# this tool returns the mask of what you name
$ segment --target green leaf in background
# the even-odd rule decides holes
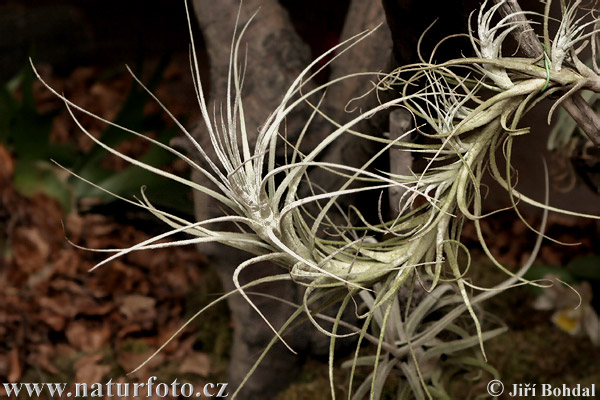
[[[40,160],[49,158],[49,150],[48,143],[54,115],[43,115],[38,112],[33,99],[33,84],[34,76],[31,68],[27,68],[10,82],[2,86],[0,93],[0,141],[7,145],[18,160]],[[18,101],[12,93],[19,86],[21,87],[22,101]]]
[[[98,170],[94,181],[99,186],[114,193],[117,193],[123,196],[130,196],[139,194],[140,189],[143,185],[147,188],[147,192],[151,197],[154,192],[160,193],[164,191],[167,197],[160,196],[156,201],[156,205],[163,205],[174,206],[170,202],[170,196],[173,192],[178,193],[178,197],[183,194],[183,198],[186,198],[185,194],[188,189],[169,180],[134,165],[131,165],[117,173],[105,170]],[[145,163],[159,168],[163,167],[173,161],[175,157],[170,153],[156,146],[152,146],[139,160]],[[116,199],[107,193],[98,189],[86,185],[81,192],[77,193],[77,197],[81,198],[85,197],[89,198],[94,197],[99,199],[103,202],[110,202]],[[166,144],[178,132],[177,128],[173,127],[163,131],[159,137],[158,141]],[[189,201],[184,204],[180,200],[175,202],[180,206],[176,208],[185,207],[188,213],[191,209]],[[163,190],[154,190],[159,187]],[[102,172],[102,176],[98,175]]]
[[[6,84],[0,86],[0,141],[15,155],[15,167],[14,184],[16,189],[27,196],[42,192],[56,198],[67,213],[76,201],[84,199],[93,199],[103,203],[111,203],[115,198],[64,172],[52,164],[52,160],[104,188],[122,196],[129,197],[139,194],[141,186],[147,187],[146,192],[157,206],[165,206],[185,214],[191,214],[193,209],[188,189],[133,165],[117,173],[100,165],[108,153],[98,144],[85,154],[70,144],[57,144],[50,141],[52,121],[56,113],[40,114],[35,106],[33,89],[34,73],[28,65],[22,72]],[[144,108],[151,98],[144,89],[134,84],[114,122],[137,132],[156,131],[160,142],[167,144],[179,131],[174,127],[166,127],[162,118],[144,115]],[[139,160],[161,169],[172,162],[174,158],[170,153],[152,146]],[[133,136],[129,133],[109,125],[102,133],[100,138],[105,144],[114,147]],[[158,85],[171,57],[164,57],[154,71],[147,85],[150,91]],[[22,96],[20,101],[13,93],[20,87]]]
[[[596,281],[600,281],[600,256],[594,255],[589,255],[587,256],[582,256],[574,258],[568,265],[567,269],[573,276],[579,280]]]
[[[565,268],[561,266],[539,265],[533,265],[527,272],[524,276],[524,278],[531,281],[543,279],[548,275],[552,275],[565,282],[569,284],[574,284],[577,280],[570,271]],[[543,294],[543,289],[539,287],[531,286],[527,287],[534,292],[538,296]]]
[[[22,194],[26,196],[32,196],[39,193],[44,193],[57,199],[60,203],[65,213],[68,213],[72,207],[72,191],[64,175],[64,171],[46,162],[33,160],[19,160],[15,165],[14,184],[15,188]]]
[[[61,179],[57,169],[48,160],[53,156],[52,147],[49,143],[53,114],[42,115],[36,109],[33,94],[33,84],[34,76],[31,68],[25,68],[23,72],[0,88],[0,140],[15,156],[14,184],[16,189],[25,196],[31,196],[41,192],[56,198],[67,213],[71,206],[71,193],[65,179]],[[22,95],[22,101],[18,101],[12,93],[20,86]],[[59,146],[57,144],[54,149],[58,150]]]
[[[0,88],[0,142],[7,143],[11,130],[11,124],[14,117],[19,108],[19,104],[14,98],[7,84],[7,85],[1,85]]]
[[[594,255],[575,257],[566,267],[559,266],[539,265],[535,265],[524,275],[524,279],[533,280],[541,279],[550,274],[557,277],[568,284],[572,285],[582,281],[596,282],[600,282],[600,256]],[[540,288],[534,287],[530,287],[537,295],[541,295],[544,291]]]
[[[167,206],[172,209],[188,214],[192,213],[193,206],[188,194],[189,190],[176,183],[156,175],[136,166],[132,165],[119,172],[114,172],[101,166],[101,161],[109,153],[100,146],[96,145],[85,157],[81,157],[73,168],[74,172],[85,179],[95,183],[105,189],[122,196],[129,197],[139,194],[140,188],[145,186],[150,197],[154,193],[160,194],[154,200],[158,206]],[[144,115],[144,108],[150,97],[144,89],[134,84],[124,104],[114,121],[117,124],[137,132],[158,131],[158,141],[167,144],[179,132],[176,127],[167,128],[161,119]],[[91,186],[85,182],[74,177],[70,180],[77,199],[96,199],[103,203],[109,203],[116,200],[113,196]],[[139,160],[160,169],[176,159],[173,155],[153,145]],[[113,126],[108,126],[102,133],[99,139],[105,144],[113,148],[124,141],[133,137],[133,135]],[[155,70],[147,85],[151,91],[157,86],[168,64],[170,57],[164,57]]]
[[[119,111],[113,122],[116,124],[138,132],[144,131],[158,127],[148,124],[149,118],[144,115],[144,108],[150,97],[145,90],[141,88],[137,85],[133,85],[122,107]],[[115,174],[99,167],[100,161],[109,153],[100,146],[96,145],[85,156],[80,158],[73,168],[75,172],[82,177],[94,182],[99,182],[99,179],[104,179],[109,175]],[[101,134],[99,139],[108,146],[113,148],[124,141],[132,137],[132,135],[120,129],[110,125]],[[147,85],[149,90],[153,90],[160,81],[162,75],[168,64],[170,57],[164,57],[155,70]],[[82,181],[78,180],[74,180],[75,192],[78,193],[89,189],[89,185]]]
[[[10,138],[12,139],[13,151],[17,160],[43,160],[49,158],[49,138],[52,126],[52,120],[55,115],[49,114],[43,115],[38,112],[34,102],[33,93],[33,85],[34,75],[31,68],[26,68],[23,74],[23,79],[21,85],[23,99],[18,108],[13,114],[10,126]]]

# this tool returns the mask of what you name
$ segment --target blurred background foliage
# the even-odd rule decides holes
[[[105,205],[118,199],[80,179],[76,175],[118,195],[130,198],[138,193],[142,186],[146,186],[148,195],[155,200],[157,206],[190,215],[192,208],[190,197],[182,186],[160,177],[134,165],[129,165],[118,171],[107,166],[108,152],[96,144],[88,150],[77,148],[72,142],[58,143],[51,140],[52,121],[58,114],[58,108],[41,113],[35,105],[33,84],[35,77],[30,66],[26,65],[18,75],[1,86],[0,91],[0,142],[15,155],[14,185],[22,194],[30,196],[40,191],[58,199],[66,213],[81,205]],[[144,89],[136,85],[131,85],[127,95],[113,122],[138,132],[150,132],[160,142],[166,144],[179,132],[174,124],[169,124],[156,113],[144,112],[151,98]],[[175,160],[173,155],[155,146],[150,146],[138,156],[139,160],[158,168],[164,168]],[[108,124],[96,138],[113,148],[132,138],[131,134]],[[148,89],[155,90],[169,62],[169,57],[163,57],[148,81]],[[69,174],[61,166],[73,172]]]

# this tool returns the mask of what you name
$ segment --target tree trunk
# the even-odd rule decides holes
[[[248,48],[244,81],[243,98],[246,125],[252,147],[259,126],[277,106],[290,84],[311,60],[309,48],[295,32],[285,9],[276,0],[245,0],[240,10],[238,0],[194,0],[195,14],[203,33],[211,65],[210,99],[209,110],[218,110],[226,99],[227,75],[230,51],[237,12],[241,12],[237,28],[238,33],[260,5],[260,10],[244,34],[240,49]],[[295,356],[279,343],[271,350],[245,385],[241,393],[243,399],[268,399],[294,379],[306,354],[327,355],[329,338],[319,333],[308,322],[288,334],[285,339],[300,355]],[[384,24],[368,38],[332,64],[331,77],[339,77],[353,72],[378,71],[390,67],[391,39],[385,22],[383,9],[379,3],[356,0],[351,3],[346,19],[342,40],[379,24]],[[230,387],[237,387],[274,334],[241,296],[234,296],[228,299],[234,326],[234,339],[229,370]],[[350,79],[331,87],[321,108],[333,119],[342,123],[356,116],[358,112],[346,113],[343,106],[352,98],[363,94],[377,78]],[[327,161],[359,166],[373,154],[372,144],[346,134],[334,143],[323,157]],[[226,291],[234,289],[231,276],[235,268],[249,257],[245,253],[216,244],[200,246],[200,250],[208,254],[217,270]],[[276,329],[283,324],[294,310],[274,300],[256,297],[254,301]],[[256,290],[299,304],[303,291],[301,287],[291,282],[266,285]],[[288,139],[293,142],[312,110],[309,106],[299,107],[286,120]],[[303,143],[304,149],[311,149],[336,127],[318,117],[311,127],[310,134]],[[195,192],[196,218],[200,220],[218,216],[221,212],[216,204],[199,192]],[[262,263],[253,266],[242,278],[242,283],[283,271],[271,263]],[[367,121],[356,128],[378,136],[385,130],[386,115]],[[337,189],[344,181],[328,179],[318,170],[313,170],[310,178],[328,190]],[[193,129],[195,138],[210,156],[215,156],[204,126],[199,125]],[[374,95],[355,103],[364,108],[377,103]],[[203,184],[207,183],[198,173],[192,179]],[[193,154],[193,148],[187,145],[188,151]],[[234,229],[223,225],[222,229]]]

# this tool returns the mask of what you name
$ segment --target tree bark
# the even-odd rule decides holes
[[[582,97],[578,91],[570,97],[562,101],[561,106],[567,111],[589,138],[596,146],[600,146],[600,118],[597,114]],[[520,47],[527,56],[533,58],[540,57],[543,53],[543,48],[532,27],[527,23],[512,32],[513,37],[520,43]],[[522,10],[517,0],[509,0],[502,5],[500,11],[503,16],[514,14]],[[522,14],[513,15],[512,19],[518,21],[527,21],[526,17]],[[495,4],[503,0],[494,0]]]
[[[395,140],[403,136],[413,128],[413,115],[406,109],[400,108],[390,113],[389,140]],[[412,156],[409,152],[391,148],[389,153],[390,159],[390,173],[396,175],[410,176],[413,161]],[[406,189],[400,186],[396,186],[389,189],[389,200],[390,218],[396,218],[401,210],[400,203],[401,205],[402,196],[406,193]],[[409,136],[401,139],[406,142],[410,141]]]
[[[251,146],[255,144],[258,128],[279,103],[285,89],[310,61],[310,50],[296,34],[284,9],[274,0],[246,0],[241,7],[238,0],[194,0],[194,7],[196,18],[202,30],[210,61],[210,81],[209,110],[219,110],[227,98],[227,73],[230,61],[230,52],[238,10],[240,14],[237,30],[238,34],[254,13],[260,9],[242,39],[241,56],[247,54],[243,91],[245,122]],[[241,296],[232,296],[228,301],[234,328],[234,335],[227,380],[233,390],[239,386],[262,351],[273,337],[273,333],[259,316]],[[296,356],[278,343],[267,355],[241,392],[240,399],[259,399],[270,398],[281,389],[297,374],[302,358]],[[242,251],[216,244],[199,246],[210,257],[226,291],[233,290],[232,274],[237,266],[249,258]],[[288,305],[256,296],[253,301],[276,328],[281,327],[293,311]],[[265,285],[256,289],[295,303],[300,300],[300,293],[292,282]],[[200,192],[195,192],[196,218],[202,220],[222,215],[218,205]],[[242,284],[264,276],[282,273],[280,268],[270,263],[260,263],[252,267],[248,274],[242,275]],[[204,126],[200,124],[193,129],[194,137],[215,161],[214,151]],[[290,115],[287,121],[290,132],[298,132],[308,110],[304,109]],[[306,341],[298,331],[293,332],[285,338],[293,348],[303,354],[307,345]],[[192,179],[203,184],[208,184],[205,178],[195,174]],[[222,226],[218,229],[236,229],[231,226]]]
[[[239,9],[240,17],[237,28],[238,33],[260,5],[260,9],[244,35],[240,49],[248,49],[243,91],[243,99],[246,126],[252,147],[259,126],[278,105],[285,91],[296,77],[311,61],[309,49],[295,32],[284,8],[276,0],[245,0],[240,10],[238,0],[194,0],[195,15],[202,30],[211,64],[210,101],[208,108],[219,110],[226,97],[227,71],[236,15]],[[294,379],[306,354],[327,354],[329,338],[320,334],[310,324],[306,323],[284,338],[301,355],[295,356],[279,343],[272,349],[243,388],[240,399],[259,399],[270,398]],[[237,387],[262,351],[273,336],[272,331],[241,296],[233,296],[228,301],[234,326],[234,340],[228,374],[231,388]],[[332,75],[337,77],[352,72],[381,69],[390,52],[391,42],[386,27],[381,27],[372,37],[332,64]],[[232,275],[235,268],[249,257],[245,253],[219,245],[202,245],[199,250],[209,255],[226,291],[233,290]],[[379,2],[352,1],[342,39],[384,21],[383,11]],[[343,110],[345,102],[367,90],[369,82],[363,79],[346,81],[331,88],[323,108],[336,119],[348,120]],[[294,311],[290,307],[269,299],[258,297],[253,299],[272,324],[278,329]],[[266,285],[256,290],[299,304],[301,300],[302,288],[289,282]],[[194,192],[196,220],[211,218],[221,214],[218,205],[200,193]],[[297,136],[312,110],[307,106],[300,107],[288,117],[286,122],[288,137],[292,142]],[[282,272],[280,268],[270,263],[262,263],[253,266],[243,277],[242,283]],[[332,126],[322,120],[316,122],[304,144],[309,150],[325,136]],[[215,156],[204,126],[197,124],[192,134],[211,157]],[[348,143],[334,143],[326,158],[344,163],[340,158]],[[195,173],[192,178],[203,185],[207,185],[206,179]],[[193,147],[179,140],[179,145],[193,154]],[[234,229],[223,225],[222,229]]]

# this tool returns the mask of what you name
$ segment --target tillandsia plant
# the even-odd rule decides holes
[[[173,119],[209,167],[205,168],[186,155],[150,138],[146,139],[179,157],[215,186],[207,187],[147,165],[102,144],[77,123],[87,135],[109,151],[134,164],[200,191],[220,202],[228,215],[201,221],[188,221],[155,208],[142,190],[141,200],[122,199],[146,209],[173,229],[130,248],[102,250],[116,253],[94,267],[98,268],[116,258],[137,250],[216,241],[246,251],[254,256],[238,266],[232,277],[237,289],[217,300],[239,293],[263,316],[250,297],[250,289],[264,282],[291,280],[306,287],[302,305],[282,327],[276,328],[265,318],[275,335],[271,344],[284,340],[283,333],[304,318],[330,337],[330,394],[335,397],[333,377],[335,339],[354,335],[358,338],[349,387],[349,398],[380,397],[387,377],[394,372],[400,374],[398,398],[450,398],[447,381],[463,368],[487,369],[483,342],[506,329],[483,313],[480,302],[514,285],[530,283],[522,277],[534,258],[542,240],[545,217],[531,258],[517,273],[507,270],[488,250],[480,225],[482,214],[481,176],[488,171],[509,192],[515,211],[519,200],[547,211],[564,212],[516,192],[510,159],[514,137],[529,133],[529,128],[520,126],[521,118],[539,102],[564,92],[553,108],[575,91],[585,89],[600,93],[600,74],[577,59],[582,46],[590,42],[597,53],[599,24],[577,16],[580,0],[563,6],[563,17],[554,36],[550,37],[549,5],[544,15],[519,12],[498,18],[503,1],[489,7],[485,1],[475,17],[476,26],[467,33],[476,55],[435,63],[433,54],[419,63],[398,68],[390,74],[364,73],[342,77],[312,89],[307,84],[321,70],[315,66],[327,56],[342,57],[353,45],[368,38],[368,30],[334,47],[302,70],[262,126],[253,146],[246,130],[242,92],[244,73],[239,55],[241,30],[231,48],[227,98],[221,110],[209,110],[200,81],[198,62],[192,36],[191,63],[202,118],[217,158],[212,160],[182,124]],[[366,111],[344,125],[336,124],[327,138],[307,153],[299,150],[314,116],[321,113],[318,100],[329,85],[361,75],[371,75],[377,82],[374,91],[397,90],[398,96]],[[379,223],[369,223],[358,206],[350,207],[359,222],[335,223],[329,212],[339,207],[339,198],[367,191],[381,192],[393,187],[402,189],[395,219]],[[366,135],[351,129],[359,122],[393,106],[408,109],[421,123],[415,130],[427,139],[424,145],[407,139],[410,132],[393,140]],[[469,251],[459,240],[464,219],[473,220],[484,252],[509,278],[493,288],[478,287],[468,278]],[[339,136],[351,134],[382,143],[382,149],[360,168],[320,161],[319,157]],[[539,17],[544,25],[544,54],[538,58],[504,57],[501,50],[508,35],[529,23],[523,16]],[[369,170],[370,165],[390,148],[422,155],[426,167],[403,176]],[[322,193],[315,187],[301,197],[301,185],[311,186],[309,171],[317,167],[345,177],[345,182],[338,190]],[[285,117],[298,106],[312,104],[314,112],[293,144],[285,134]],[[282,266],[285,272],[242,285],[239,279],[244,270],[266,259]],[[367,309],[355,309],[363,325],[354,327],[340,319],[345,309],[354,306],[360,297]],[[373,367],[371,373],[352,395],[356,367],[367,364]],[[375,355],[360,356],[363,339],[375,344]],[[77,122],[74,110],[90,114],[57,92]],[[183,231],[193,238],[165,243],[159,241]],[[226,221],[238,228],[229,232],[212,229],[211,225]],[[319,312],[334,303],[339,308],[336,317],[328,318]],[[331,330],[325,329],[317,319],[333,321]],[[506,166],[503,171],[497,161],[498,153],[503,154]],[[275,156],[286,148],[283,165]],[[465,353],[478,345],[480,353]],[[466,311],[471,319],[459,319]],[[120,127],[136,136],[142,134]],[[343,326],[347,333],[337,333]]]

